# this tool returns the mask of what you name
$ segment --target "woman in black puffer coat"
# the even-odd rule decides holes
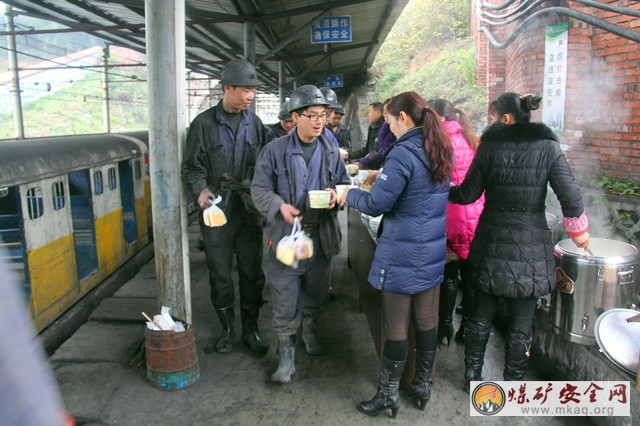
[[[585,214],[580,188],[575,181],[555,134],[544,123],[530,123],[531,111],[539,108],[541,97],[506,92],[489,105],[490,126],[482,135],[480,145],[464,181],[460,185],[451,187],[449,198],[452,203],[465,204],[473,202],[485,192],[485,206],[480,218],[468,259],[477,292],[472,317],[468,325],[465,343],[465,377],[467,381],[482,380],[481,373],[487,341],[500,296],[504,297],[507,305],[509,329],[507,333],[505,354],[504,380],[522,380],[526,371],[532,338],[532,321],[538,298],[551,292],[555,283],[555,268],[552,237],[545,217],[545,200],[548,182],[561,203],[563,215],[563,227],[576,245],[587,250],[589,242],[588,220]]]

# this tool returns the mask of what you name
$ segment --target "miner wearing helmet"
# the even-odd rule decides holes
[[[213,333],[203,351],[225,353],[232,351],[235,338],[234,319],[234,282],[232,276],[233,254],[236,256],[242,325],[242,341],[248,345],[252,351],[266,353],[269,346],[260,336],[257,322],[260,309],[263,303],[262,292],[265,282],[265,277],[262,267],[263,242],[262,219],[253,205],[249,192],[249,184],[253,176],[255,162],[265,142],[265,129],[260,118],[248,109],[255,96],[258,80],[256,70],[251,63],[240,59],[229,61],[222,71],[220,82],[224,92],[223,97],[218,104],[198,115],[190,124],[187,135],[183,172],[186,182],[198,207],[203,210],[217,202],[216,206],[224,212],[227,221],[225,225],[212,227],[205,224],[201,214],[199,220],[211,288],[211,300],[222,326],[222,335],[218,337]]]
[[[327,103],[327,113],[326,117],[329,118],[336,108],[340,106],[337,100],[337,96],[335,92],[331,89],[324,86],[320,88],[320,89]],[[325,126],[327,123],[325,121]]]
[[[326,126],[329,129],[336,139],[338,141],[339,147],[349,151],[351,150],[351,137],[350,132],[341,122],[343,117],[345,113],[343,105],[338,104],[328,118],[328,122]]]
[[[291,130],[294,126],[293,120],[289,111],[289,102],[287,101],[281,104],[279,113],[278,115],[279,123],[275,124],[267,133],[266,138],[267,143],[279,137],[287,135]]]
[[[316,335],[317,319],[328,301],[332,258],[340,252],[341,232],[337,216],[335,185],[350,183],[344,162],[341,157],[337,146],[327,138],[323,129],[328,103],[319,89],[311,85],[303,85],[295,90],[289,99],[289,110],[296,125],[290,133],[267,144],[260,153],[251,185],[251,193],[255,206],[266,219],[265,231],[272,244],[270,248],[268,273],[271,284],[273,319],[273,328],[278,337],[279,368],[270,376],[273,382],[288,382],[295,371],[294,361],[296,332],[302,324],[302,339],[308,355],[321,355],[324,350]],[[296,256],[296,260],[278,256],[278,243],[286,236],[290,235],[296,219],[300,220],[302,232],[312,241],[311,257]],[[319,191],[328,192],[329,200],[323,205],[311,205],[309,191]]]

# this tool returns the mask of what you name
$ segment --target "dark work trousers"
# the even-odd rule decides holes
[[[285,265],[275,258],[275,251],[278,243],[274,241],[269,251],[269,260],[268,273],[271,285],[273,317],[273,327],[276,335],[295,335],[300,324],[303,313],[307,315],[316,315],[323,311],[328,300],[332,260],[327,258],[321,248],[318,235],[309,235],[314,244],[313,255],[311,259],[299,261],[297,269]]]
[[[233,207],[227,217],[227,223],[219,227],[209,227],[204,224],[201,214],[199,219],[209,276],[212,303],[216,311],[233,307],[235,294],[232,275],[232,261],[235,252],[238,271],[239,292],[241,308],[252,309],[258,309],[263,305],[262,292],[265,282],[265,276],[262,267],[263,241],[263,231],[260,225],[244,218],[238,210],[242,207]]]
[[[517,329],[528,335],[531,329],[533,318],[537,304],[537,298],[520,298],[504,298],[507,305],[507,311],[509,328]],[[486,320],[493,321],[495,315],[497,310],[499,297],[484,292],[476,289],[475,294],[475,304],[472,316],[473,320],[481,321]]]

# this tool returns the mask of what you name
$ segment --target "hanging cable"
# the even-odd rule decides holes
[[[586,23],[631,41],[640,42],[640,33],[620,26],[586,13],[564,7],[547,7],[530,14],[528,13],[543,1],[539,0],[533,2],[525,1],[515,9],[517,13],[510,12],[500,15],[489,13],[482,9],[503,10],[512,5],[516,0],[510,0],[499,5],[492,5],[476,0],[476,14],[479,22],[488,26],[480,26],[478,30],[484,33],[492,47],[500,49],[508,47],[528,25],[537,19],[555,14],[575,19]],[[610,6],[587,0],[573,0],[578,3],[599,8],[603,10],[611,11],[629,16],[640,16],[640,11],[619,7]],[[519,22],[516,28],[503,42],[498,42],[490,31],[491,27],[503,26],[514,22]],[[507,17],[511,17],[502,21],[496,21]]]

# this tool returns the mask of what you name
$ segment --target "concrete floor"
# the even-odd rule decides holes
[[[364,315],[358,311],[357,289],[352,271],[347,268],[346,213],[340,212],[344,231],[343,253],[334,260],[334,280],[337,296],[329,305],[321,320],[319,335],[326,345],[326,355],[312,358],[306,354],[299,338],[296,350],[296,373],[287,385],[270,384],[269,376],[277,367],[278,359],[275,353],[276,337],[271,328],[269,303],[261,310],[260,323],[263,336],[271,343],[271,350],[264,356],[256,356],[238,340],[231,354],[204,354],[202,350],[211,334],[220,334],[220,326],[209,300],[208,277],[203,253],[195,248],[199,233],[197,225],[190,226],[193,325],[198,349],[200,377],[193,385],[178,391],[162,391],[154,388],[146,378],[146,363],[139,358],[144,340],[144,320],[139,313],[157,314],[156,301],[155,263],[151,261],[111,297],[102,301],[85,324],[50,357],[67,408],[81,425],[359,425],[382,424],[412,425],[416,424],[447,425],[589,425],[585,418],[521,417],[469,417],[469,395],[464,383],[463,347],[454,343],[439,347],[432,397],[425,411],[419,411],[404,399],[397,418],[391,420],[386,413],[371,418],[357,412],[356,404],[375,395],[379,371],[379,361]],[[502,380],[504,340],[497,330],[490,339],[484,371],[485,379]],[[543,374],[530,370],[527,380],[545,380]],[[236,330],[241,330],[239,315],[236,316]],[[270,301],[268,283],[263,296]]]

